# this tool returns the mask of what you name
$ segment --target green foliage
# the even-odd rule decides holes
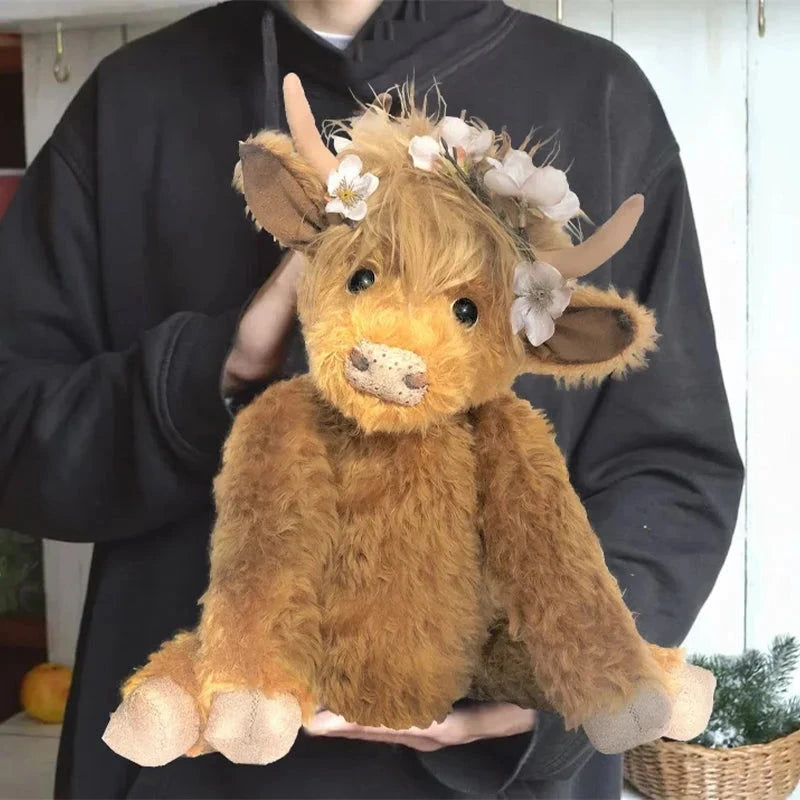
[[[738,656],[693,656],[689,661],[714,673],[717,679],[714,709],[707,730],[692,742],[707,747],[724,748],[769,742],[800,729],[800,697],[789,697],[788,692],[800,658],[800,643],[792,636],[783,636],[775,639],[767,652],[749,650]]]
[[[42,614],[44,604],[42,569],[42,551],[40,542],[24,535],[8,530],[0,529],[0,615],[13,614]]]

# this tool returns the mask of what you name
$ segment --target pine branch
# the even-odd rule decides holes
[[[788,689],[800,658],[800,648],[792,636],[781,636],[774,640],[771,650],[772,670],[778,685],[783,689]]]
[[[707,730],[692,742],[709,747],[731,747],[772,741],[800,729],[800,698],[786,697],[800,658],[800,644],[792,637],[784,636],[776,638],[767,652],[749,650],[738,656],[693,656],[689,662],[714,672],[717,680],[714,709]]]

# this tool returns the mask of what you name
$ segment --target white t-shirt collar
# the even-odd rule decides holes
[[[325,40],[330,44],[340,50],[344,50],[352,40],[353,36],[345,34],[331,33],[315,30],[314,33]]]

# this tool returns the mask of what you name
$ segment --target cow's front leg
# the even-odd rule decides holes
[[[198,641],[195,632],[182,632],[166,642],[150,657],[147,664],[132,675],[122,687],[122,701],[111,717],[102,738],[114,752],[142,766],[152,767],[161,766],[181,756],[194,753],[203,746],[201,738],[202,721],[197,702],[198,686],[195,674],[195,664],[198,648]]]
[[[303,719],[312,717],[317,703],[318,672],[322,657],[320,585],[337,528],[336,499],[326,448],[317,432],[317,406],[308,380],[298,379],[273,386],[239,415],[226,445],[223,468],[215,483],[218,517],[212,539],[210,584],[202,600],[197,662],[198,700],[205,722],[203,737],[208,744],[236,763],[265,764],[284,756],[293,743]]]

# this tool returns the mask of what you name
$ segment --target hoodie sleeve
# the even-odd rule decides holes
[[[643,303],[656,311],[661,339],[647,369],[619,381],[606,381],[597,393],[594,410],[570,459],[571,477],[604,548],[607,564],[621,586],[626,603],[636,616],[638,630],[646,640],[668,647],[680,645],[711,591],[728,551],[736,520],[744,470],[736,446],[721,373],[688,190],[680,158],[675,152],[645,189],[648,207],[634,238],[613,263],[613,280],[618,288],[632,290]],[[517,778],[529,781],[568,779],[594,752],[582,732],[565,732],[558,719],[542,714],[546,727],[538,732],[518,768]]]
[[[230,418],[219,396],[220,368],[234,334],[239,309],[213,318],[199,313],[177,313],[143,334],[124,351],[109,348],[98,239],[93,156],[94,93],[91,80],[78,95],[51,139],[30,167],[0,226],[0,395],[0,524],[32,535],[68,541],[101,541],[147,533],[210,504],[209,482],[217,466],[219,450]]]
[[[630,609],[636,614],[639,631],[649,641],[669,647],[681,643],[711,591],[726,556],[736,522],[743,479],[743,466],[737,449],[720,366],[687,185],[680,157],[675,153],[645,191],[649,200],[641,229],[613,265],[614,284],[633,291],[642,303],[656,310],[661,339],[647,369],[619,381],[609,381],[601,388],[591,421],[571,459],[572,478],[604,547],[608,565],[618,580]]]
[[[647,210],[632,240],[613,262],[613,281],[619,289],[633,290],[642,302],[656,311],[662,340],[647,369],[619,381],[606,381],[594,394],[593,410],[570,457],[571,477],[605,550],[607,565],[618,580],[629,608],[635,613],[640,633],[649,641],[669,647],[681,643],[712,588],[727,553],[736,519],[743,475],[722,380],[699,251],[684,172],[677,152],[672,153],[650,181],[636,188],[645,191]],[[559,716],[539,713],[533,734],[483,741],[421,755],[426,766],[449,785],[464,791],[498,792],[526,787],[535,796],[548,796],[560,782],[569,780],[595,753],[582,730],[566,731]]]

